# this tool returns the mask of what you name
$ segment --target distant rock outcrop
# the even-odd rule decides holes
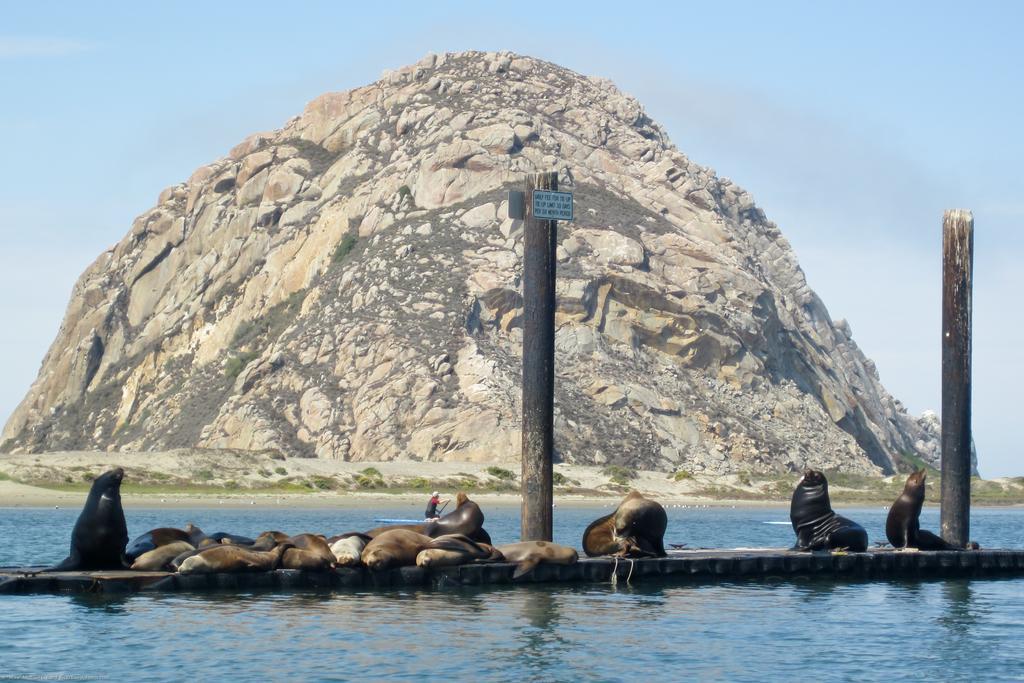
[[[136,219],[129,234],[83,273],[37,380],[3,431],[4,450],[223,448],[267,450],[345,460],[516,460],[519,456],[522,225],[506,218],[505,193],[532,171],[560,170],[562,186],[574,190],[577,220],[559,227],[556,439],[563,461],[707,472],[797,470],[807,466],[864,473],[895,470],[919,457],[934,463],[937,452],[932,422],[920,423],[886,392],[843,321],[834,321],[807,283],[788,242],[743,189],[680,154],[638,103],[608,82],[515,54],[469,53],[430,56],[360,89],[321,96],[279,130],[252,136],[159,197],[157,206]]]

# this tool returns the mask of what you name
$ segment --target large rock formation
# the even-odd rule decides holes
[[[577,220],[559,227],[556,438],[563,461],[706,472],[792,470],[808,465],[858,472],[893,471],[916,457],[935,461],[936,437],[886,392],[843,321],[834,321],[807,283],[788,242],[743,189],[680,154],[637,102],[607,82],[514,54],[473,53],[432,56],[357,90],[323,95],[279,130],[252,136],[159,197],[158,205],[135,220],[128,235],[83,273],[37,380],[3,431],[3,450],[213,448],[276,449],[289,454],[353,460],[517,460],[519,452],[522,225],[506,217],[505,195],[531,171],[560,170],[562,188],[574,190]]]

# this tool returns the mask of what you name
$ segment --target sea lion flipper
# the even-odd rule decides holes
[[[73,553],[56,565],[43,569],[38,573],[43,573],[69,571],[73,571],[78,569],[80,565],[80,558],[74,553]]]
[[[921,550],[963,550],[948,543],[943,539],[933,533],[926,530],[919,530],[917,534],[917,547]]]
[[[517,579],[531,572],[540,562],[540,558],[530,558],[518,563],[518,564],[512,578]]]

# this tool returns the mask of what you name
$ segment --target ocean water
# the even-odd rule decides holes
[[[839,582],[806,579],[715,583],[677,587],[664,584],[545,585],[355,592],[230,593],[105,596],[87,595],[0,596],[0,679],[103,680],[265,679],[270,680],[554,680],[765,680],[1024,680],[1024,579]],[[268,509],[126,510],[132,537],[156,526],[180,526],[192,520],[208,532],[223,530],[252,535],[266,529],[331,533],[374,526],[373,517],[414,517],[413,508],[390,506],[375,510],[294,510]],[[666,541],[696,547],[788,546],[794,540],[785,509],[672,508]],[[0,510],[0,565],[45,564],[63,559],[77,510],[5,509]],[[973,511],[972,536],[987,548],[1024,546],[1024,509]],[[556,507],[556,541],[577,546],[586,524],[612,507]],[[518,506],[485,507],[488,530],[498,543],[518,540]],[[872,540],[884,539],[884,509],[842,509],[867,528]],[[922,525],[937,530],[938,511],[926,508]]]

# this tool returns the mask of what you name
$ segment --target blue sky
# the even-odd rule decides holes
[[[3,421],[27,390],[57,329],[73,283],[92,259],[127,233],[132,218],[154,204],[158,194],[255,131],[277,128],[322,92],[346,89],[376,80],[383,70],[414,62],[428,52],[505,49],[544,58],[586,74],[608,77],[640,100],[686,155],[745,186],[791,241],[811,283],[834,316],[849,320],[860,347],[877,362],[885,386],[914,413],[939,407],[941,212],[957,206],[975,211],[974,426],[983,476],[1024,475],[1017,448],[1016,401],[1024,376],[1019,348],[1024,216],[1023,50],[1019,36],[1024,4],[890,3],[590,3],[393,3],[367,7],[346,3],[107,3],[96,9],[77,3],[34,2],[5,7],[0,25],[0,123],[6,154],[0,172],[0,416]]]

